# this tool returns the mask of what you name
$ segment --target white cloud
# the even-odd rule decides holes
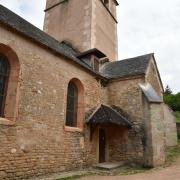
[[[168,84],[172,89],[174,91],[180,91],[180,50],[179,52],[180,44],[180,1],[178,0],[138,0],[121,0],[118,10],[118,17],[119,23],[118,27],[119,37],[119,55],[120,59],[131,57],[148,53],[154,52],[164,85]],[[42,29],[43,25],[44,13],[45,4],[46,0],[0,0],[0,4],[4,5],[38,27]]]
[[[43,25],[44,14],[45,4],[46,0],[0,0],[0,4],[1,4],[13,11],[33,24],[38,27],[42,29]]]

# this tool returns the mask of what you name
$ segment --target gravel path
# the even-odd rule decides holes
[[[176,162],[172,165],[170,167],[162,168],[158,170],[148,172],[144,173],[134,174],[135,175],[117,176],[95,176],[83,177],[79,180],[180,180],[180,158],[178,158]]]

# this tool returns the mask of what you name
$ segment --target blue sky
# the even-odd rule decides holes
[[[177,92],[180,91],[180,24],[180,0],[121,0],[118,9],[118,19],[119,23],[118,26],[119,48],[119,59],[123,59],[148,53],[154,52],[158,66],[162,79],[164,86],[169,85],[173,92]],[[0,3],[10,9],[24,18],[41,29],[42,29],[43,25],[44,13],[45,4],[46,0],[0,0]]]

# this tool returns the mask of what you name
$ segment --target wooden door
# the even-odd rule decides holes
[[[106,145],[106,141],[105,130],[103,129],[99,129],[99,163],[105,162],[105,156],[106,152],[105,151]]]

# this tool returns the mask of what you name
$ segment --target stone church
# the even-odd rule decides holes
[[[85,168],[104,162],[118,162],[131,163],[151,167],[162,165],[165,160],[165,152],[167,147],[176,145],[177,141],[175,120],[172,112],[162,101],[163,86],[153,53],[118,61],[117,32],[117,25],[116,8],[119,3],[115,0],[47,0],[45,12],[44,30],[42,31],[1,5],[0,6],[0,122],[0,179],[22,179],[40,175]]]

